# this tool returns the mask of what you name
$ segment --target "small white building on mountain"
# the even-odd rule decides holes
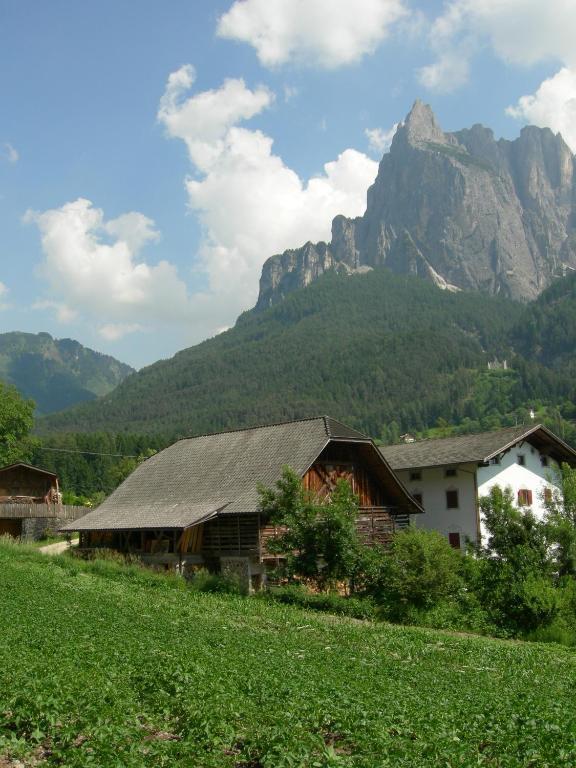
[[[415,522],[417,526],[438,531],[447,536],[453,547],[463,547],[468,539],[476,544],[483,533],[478,500],[488,494],[492,486],[510,487],[518,506],[530,507],[537,517],[542,518],[545,510],[544,501],[556,489],[558,465],[563,462],[576,467],[576,451],[542,425],[530,425],[477,434],[410,442],[381,448],[384,457],[402,482],[425,511]]]

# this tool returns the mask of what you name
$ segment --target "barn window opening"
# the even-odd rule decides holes
[[[461,547],[460,537],[460,533],[456,532],[448,533],[448,538],[450,546],[455,549],[460,549]]]
[[[457,475],[457,469],[455,468],[447,468],[445,471],[445,477],[456,477]]]
[[[422,474],[421,470],[413,470],[415,471],[411,471],[409,477],[410,481],[418,481],[422,479]]]
[[[525,458],[524,454],[518,454],[517,459],[517,461],[518,465],[523,466],[525,466]]]
[[[447,509],[456,509],[459,507],[458,490],[446,490],[446,505]]]
[[[540,459],[541,466],[546,467],[548,467],[549,461],[547,456],[541,454]]]

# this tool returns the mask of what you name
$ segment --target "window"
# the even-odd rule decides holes
[[[458,490],[446,490],[446,505],[447,509],[456,509],[459,507]]]
[[[493,457],[495,458],[490,459],[490,464],[493,465],[499,465],[501,464],[501,460],[500,456]]]
[[[456,477],[457,475],[457,469],[455,468],[447,468],[445,471],[445,477]]]
[[[541,455],[540,458],[540,462],[542,467],[548,467],[549,464],[548,457],[544,455]]]
[[[518,492],[518,506],[532,506],[532,491],[528,489],[520,489]]]
[[[414,499],[418,504],[422,506],[423,500],[423,498],[422,493],[413,493],[412,495]]]
[[[518,454],[517,457],[517,461],[518,465],[523,466],[525,466],[525,458],[524,454]]]
[[[460,533],[456,532],[448,533],[448,538],[450,546],[455,549],[461,549],[460,537]]]
[[[549,503],[553,501],[553,496],[552,489],[548,487],[547,486],[544,490],[544,502]]]
[[[422,474],[421,470],[414,470],[410,472],[409,477],[410,481],[418,481],[422,479]]]

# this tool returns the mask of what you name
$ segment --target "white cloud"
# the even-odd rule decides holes
[[[7,309],[10,306],[4,301],[8,293],[8,289],[4,283],[0,282],[0,311]]]
[[[143,329],[141,325],[135,323],[127,324],[116,324],[111,323],[100,326],[98,329],[98,334],[107,341],[116,341],[131,333],[142,330]]]
[[[14,164],[18,162],[19,158],[19,152],[9,142],[3,143],[3,156],[9,163]]]
[[[231,92],[228,80],[221,89],[183,99],[182,83],[193,81],[185,77],[188,67],[171,76],[159,110],[159,120],[166,125],[169,135],[183,140],[187,145],[191,162],[199,175],[186,181],[190,208],[198,214],[204,232],[198,267],[208,275],[209,289],[205,302],[210,304],[215,328],[229,324],[240,311],[252,305],[257,295],[260,270],[267,257],[310,240],[329,240],[332,218],[339,213],[350,216],[359,215],[365,211],[367,187],[374,181],[378,164],[357,150],[347,149],[334,161],[326,163],[321,174],[305,182],[273,152],[273,140],[262,132],[231,124],[232,115],[237,122],[252,117],[272,103],[272,96],[265,90],[250,91],[240,80]],[[217,107],[222,101],[226,101],[226,113]],[[214,113],[222,115],[217,121]]]
[[[191,305],[185,284],[180,279],[174,266],[165,260],[151,266],[135,257],[145,242],[158,238],[152,221],[141,214],[133,212],[107,222],[102,211],[94,207],[90,201],[82,198],[58,208],[40,213],[31,211],[26,214],[25,220],[36,224],[40,230],[44,259],[39,270],[52,294],[49,300],[36,302],[36,308],[53,308],[61,322],[67,322],[78,313],[91,315],[105,329],[114,326],[129,328],[135,324],[181,323],[191,317]],[[104,335],[110,339],[113,332],[104,330]]]
[[[68,324],[77,318],[78,314],[77,312],[69,307],[65,303],[48,300],[42,300],[36,302],[32,305],[32,309],[37,310],[52,310],[55,312],[58,322],[64,324]]]
[[[424,85],[435,90],[453,90],[467,81],[470,60],[482,46],[489,45],[500,59],[517,66],[528,66],[547,60],[576,63],[576,47],[574,43],[574,30],[576,26],[576,3],[572,0],[549,0],[545,3],[540,0],[452,0],[445,5],[445,10],[433,23],[430,35],[430,43],[437,56],[436,62],[420,70],[420,78]]]
[[[387,132],[380,128],[368,129],[365,130],[365,134],[368,139],[370,150],[380,156],[389,150],[394,136],[398,127],[399,123],[395,123]]]
[[[103,225],[104,230],[118,240],[124,242],[132,253],[136,254],[149,242],[154,242],[160,239],[160,233],[154,229],[154,222],[142,214],[137,212],[130,212],[108,222]]]
[[[295,62],[331,69],[359,61],[364,55],[373,53],[381,42],[387,37],[393,24],[409,14],[403,0],[356,0],[352,2],[335,2],[331,0],[236,0],[228,11],[219,18],[216,34],[222,37],[248,43],[254,47],[261,63],[268,68]]]
[[[183,139],[186,143],[191,160],[200,171],[206,171],[224,150],[224,139],[229,128],[241,121],[252,118],[272,103],[274,96],[268,89],[262,86],[253,91],[247,88],[242,79],[227,79],[219,90],[208,90],[187,99],[183,98],[195,82],[195,71],[191,65],[185,65],[170,75],[165,91],[160,102],[158,118],[165,126],[169,136]]]
[[[469,76],[470,62],[470,50],[464,43],[451,50],[447,50],[438,57],[435,62],[420,69],[419,74],[420,81],[426,88],[440,93],[445,92],[452,92],[467,82]]]
[[[560,132],[572,151],[576,154],[576,69],[563,68],[557,74],[543,82],[534,94],[521,97],[516,105],[508,107],[507,113],[511,116],[541,127],[547,126],[556,132]]]

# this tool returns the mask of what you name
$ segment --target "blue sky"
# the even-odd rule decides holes
[[[454,130],[481,122],[510,139],[529,121],[559,131],[576,150],[576,1],[567,0],[462,0],[423,2],[408,0],[175,0],[101,0],[97,3],[57,0],[0,0],[0,84],[3,108],[0,117],[0,330],[48,331],[57,337],[70,337],[140,368],[231,326],[240,312],[254,305],[262,262],[275,252],[327,237],[334,214],[360,215],[381,154],[387,150],[394,125],[404,118],[416,97],[431,104],[444,130]]]

